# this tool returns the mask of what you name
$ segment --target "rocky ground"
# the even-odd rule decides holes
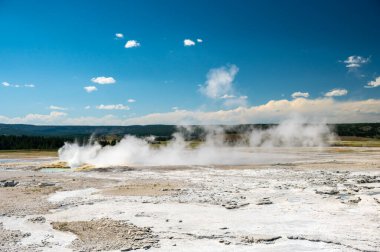
[[[294,156],[289,162],[279,163],[274,152],[272,162],[260,163],[242,166],[114,167],[80,170],[60,169],[55,157],[0,157],[0,251],[183,251],[380,251],[380,158],[380,148],[292,148],[275,150],[279,153]]]

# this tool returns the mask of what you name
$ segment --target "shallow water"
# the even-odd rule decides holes
[[[64,168],[43,168],[38,171],[46,173],[52,173],[67,172],[71,170],[72,169]]]

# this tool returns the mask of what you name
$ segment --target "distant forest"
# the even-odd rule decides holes
[[[139,137],[152,136],[156,136],[156,141],[165,141],[171,139],[172,134],[182,129],[172,125],[158,125],[136,126],[42,126],[13,124],[0,124],[0,150],[36,149],[43,150],[55,150],[63,146],[64,142],[68,141],[72,142],[77,141],[81,143],[87,142],[92,135],[102,145],[115,145],[125,134],[133,135]],[[373,138],[380,139],[380,123],[362,123],[358,124],[337,124],[329,126],[336,135],[340,136]],[[275,126],[275,124],[244,124],[246,125],[224,126],[226,134],[231,135],[238,135],[253,129],[264,129]],[[193,132],[184,135],[187,140],[203,140],[206,133],[202,126],[193,126]]]
[[[57,149],[63,146],[64,142],[72,139],[65,139],[61,137],[53,137],[31,136],[16,136],[12,135],[10,136],[0,135],[0,150],[12,150],[33,149],[44,150]]]

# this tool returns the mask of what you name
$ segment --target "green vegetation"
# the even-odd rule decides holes
[[[178,131],[183,134],[191,147],[196,147],[204,140],[207,133],[204,127],[200,126],[192,126],[191,132],[179,127],[172,125],[123,126],[42,126],[15,124],[0,124],[0,150],[18,150],[22,149],[49,150],[56,150],[62,146],[65,141],[84,143],[88,142],[91,136],[102,145],[115,145],[126,134],[133,135],[138,137],[155,136],[155,140],[150,143],[154,146],[159,146],[164,145],[171,139],[173,134]],[[341,139],[333,143],[334,146],[380,146],[380,123],[362,123],[360,124],[342,124],[328,125],[332,130]],[[225,141],[231,143],[243,140],[244,133],[253,129],[266,129],[275,126],[274,124],[243,124],[245,125],[227,126],[222,126],[226,134]]]
[[[29,149],[44,150],[57,149],[61,147],[67,139],[56,137],[29,136],[8,136],[0,135],[0,150],[18,150]]]

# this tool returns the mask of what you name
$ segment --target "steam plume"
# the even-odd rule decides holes
[[[192,128],[183,128],[178,132],[173,135],[173,139],[166,144],[159,147],[152,147],[150,143],[151,138],[142,139],[133,136],[127,135],[118,143],[114,146],[108,146],[102,147],[99,143],[90,141],[90,143],[81,146],[77,143],[66,143],[63,147],[59,149],[59,159],[66,162],[72,167],[77,167],[85,164],[89,164],[96,167],[117,166],[146,165],[152,166],[173,165],[237,165],[272,162],[275,160],[278,162],[285,161],[295,157],[288,155],[280,154],[274,150],[278,147],[319,147],[326,146],[328,141],[332,139],[333,135],[326,124],[306,124],[305,121],[298,118],[295,118],[285,121],[277,126],[264,130],[253,129],[246,133],[241,140],[237,141],[232,145],[225,141],[224,129],[220,127],[205,127],[206,134],[205,139],[197,148],[191,148],[184,138],[187,133],[191,132]]]

